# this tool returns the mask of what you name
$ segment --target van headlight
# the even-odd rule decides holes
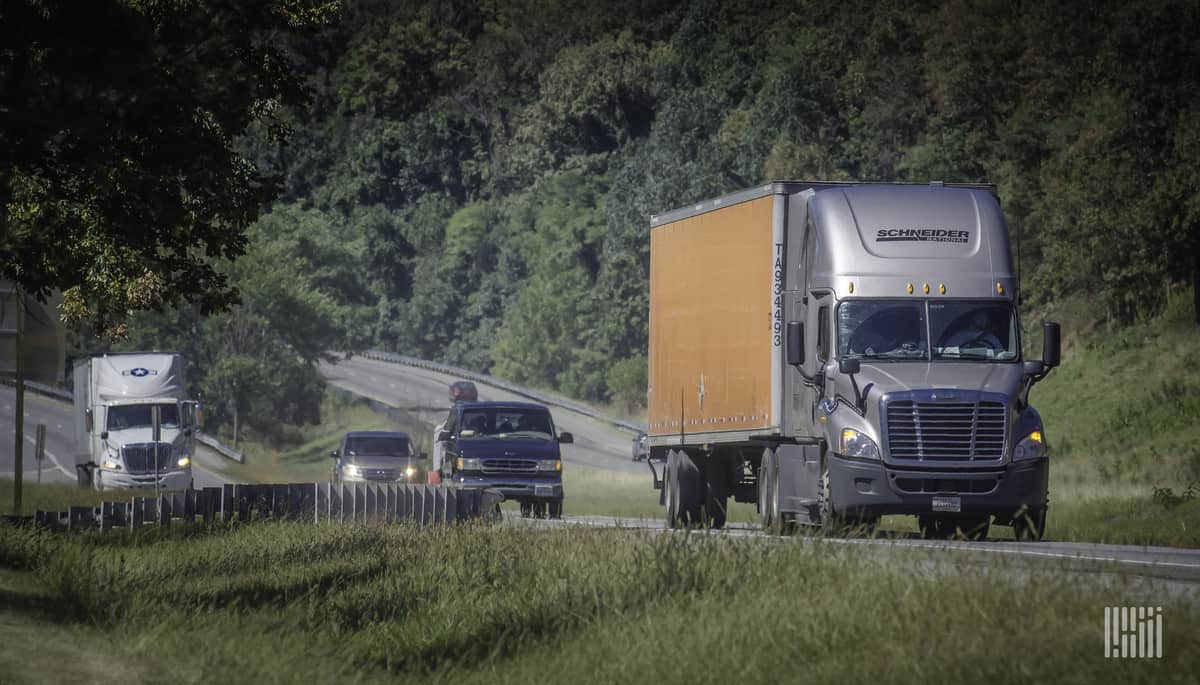
[[[1046,447],[1043,434],[1041,430],[1035,430],[1019,442],[1013,452],[1013,461],[1017,461],[1040,458],[1046,455]]]
[[[344,475],[352,477],[357,477],[361,476],[361,470],[357,465],[348,464],[343,466]]]
[[[482,470],[482,460],[478,458],[465,458],[459,457],[456,461],[456,468],[461,471],[477,471]]]
[[[539,460],[537,463],[537,471],[562,471],[562,462],[558,459],[554,460]]]
[[[841,432],[840,453],[847,457],[880,460],[880,452],[875,442],[865,434],[850,428],[844,428]]]
[[[404,471],[404,474],[406,478],[411,480],[416,474],[416,469],[412,466],[407,466]]]

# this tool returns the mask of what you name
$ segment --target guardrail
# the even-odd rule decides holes
[[[32,516],[5,516],[8,523],[62,531],[75,531],[89,529],[134,531],[148,524],[166,528],[175,520],[183,523],[248,522],[267,519],[315,523],[336,522],[408,522],[423,525],[462,523],[474,519],[499,520],[503,495],[497,490],[393,483],[359,483],[353,484],[301,483],[297,484],[231,484],[146,497],[134,497],[128,502],[104,502],[98,506],[72,506],[66,511],[38,511]]]
[[[645,432],[645,426],[637,423],[604,415],[589,407],[520,386],[508,381],[466,369],[398,354],[374,350],[352,353],[364,358],[434,371],[440,373],[457,376],[462,379],[484,384],[551,406],[560,407],[635,433]]]
[[[196,436],[197,440],[222,456],[243,465],[245,461],[244,452],[227,445],[214,436],[197,430]],[[73,393],[68,390],[35,382],[26,381],[25,386],[27,391],[67,402],[73,402]],[[0,382],[11,386],[15,385],[15,380],[10,377],[3,377]]]

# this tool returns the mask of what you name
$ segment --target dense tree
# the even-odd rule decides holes
[[[38,294],[62,289],[64,317],[94,322],[97,328],[119,336],[128,311],[194,301],[210,312],[234,302],[236,292],[209,260],[239,256],[245,249],[244,230],[275,195],[275,183],[234,150],[233,140],[254,125],[275,140],[283,133],[281,111],[304,102],[304,87],[288,55],[288,39],[323,23],[331,11],[323,3],[300,0],[248,2],[206,0],[124,2],[109,0],[82,3],[13,0],[0,5],[0,243],[0,275]]]

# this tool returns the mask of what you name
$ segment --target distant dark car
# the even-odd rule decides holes
[[[634,462],[647,459],[648,453],[647,433],[643,432],[639,432],[632,440],[632,459]]]
[[[488,488],[500,490],[507,499],[519,502],[522,516],[558,518],[562,516],[563,497],[561,444],[573,443],[573,436],[569,432],[556,433],[550,412],[544,405],[516,402],[462,402],[451,408],[445,424],[435,437],[444,450],[442,469],[457,487]]]
[[[474,402],[478,400],[478,392],[474,383],[467,381],[459,381],[452,383],[449,387],[449,399],[451,403],[470,402]]]
[[[407,433],[391,431],[352,431],[345,434],[338,449],[330,454],[335,461],[331,475],[332,482],[363,482],[370,481],[423,483],[426,469],[424,462],[426,455],[415,451]]]

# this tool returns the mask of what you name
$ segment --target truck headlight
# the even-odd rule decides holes
[[[880,460],[880,453],[876,444],[870,437],[854,429],[846,428],[841,431],[840,452],[845,456],[854,458],[873,459]]]
[[[1041,430],[1035,430],[1019,442],[1014,450],[1012,459],[1015,461],[1039,458],[1046,455],[1046,446],[1044,441],[1044,437]]]
[[[459,457],[456,461],[456,468],[461,471],[473,471],[482,470],[482,461],[478,458],[465,458]]]
[[[117,461],[111,458],[108,458],[103,461],[103,468],[110,470],[122,470],[121,464]]]
[[[562,464],[561,460],[556,459],[554,460],[539,460],[537,463],[537,471],[562,471]]]
[[[186,468],[190,466],[190,457],[184,455],[177,460],[177,464],[179,468]]]

